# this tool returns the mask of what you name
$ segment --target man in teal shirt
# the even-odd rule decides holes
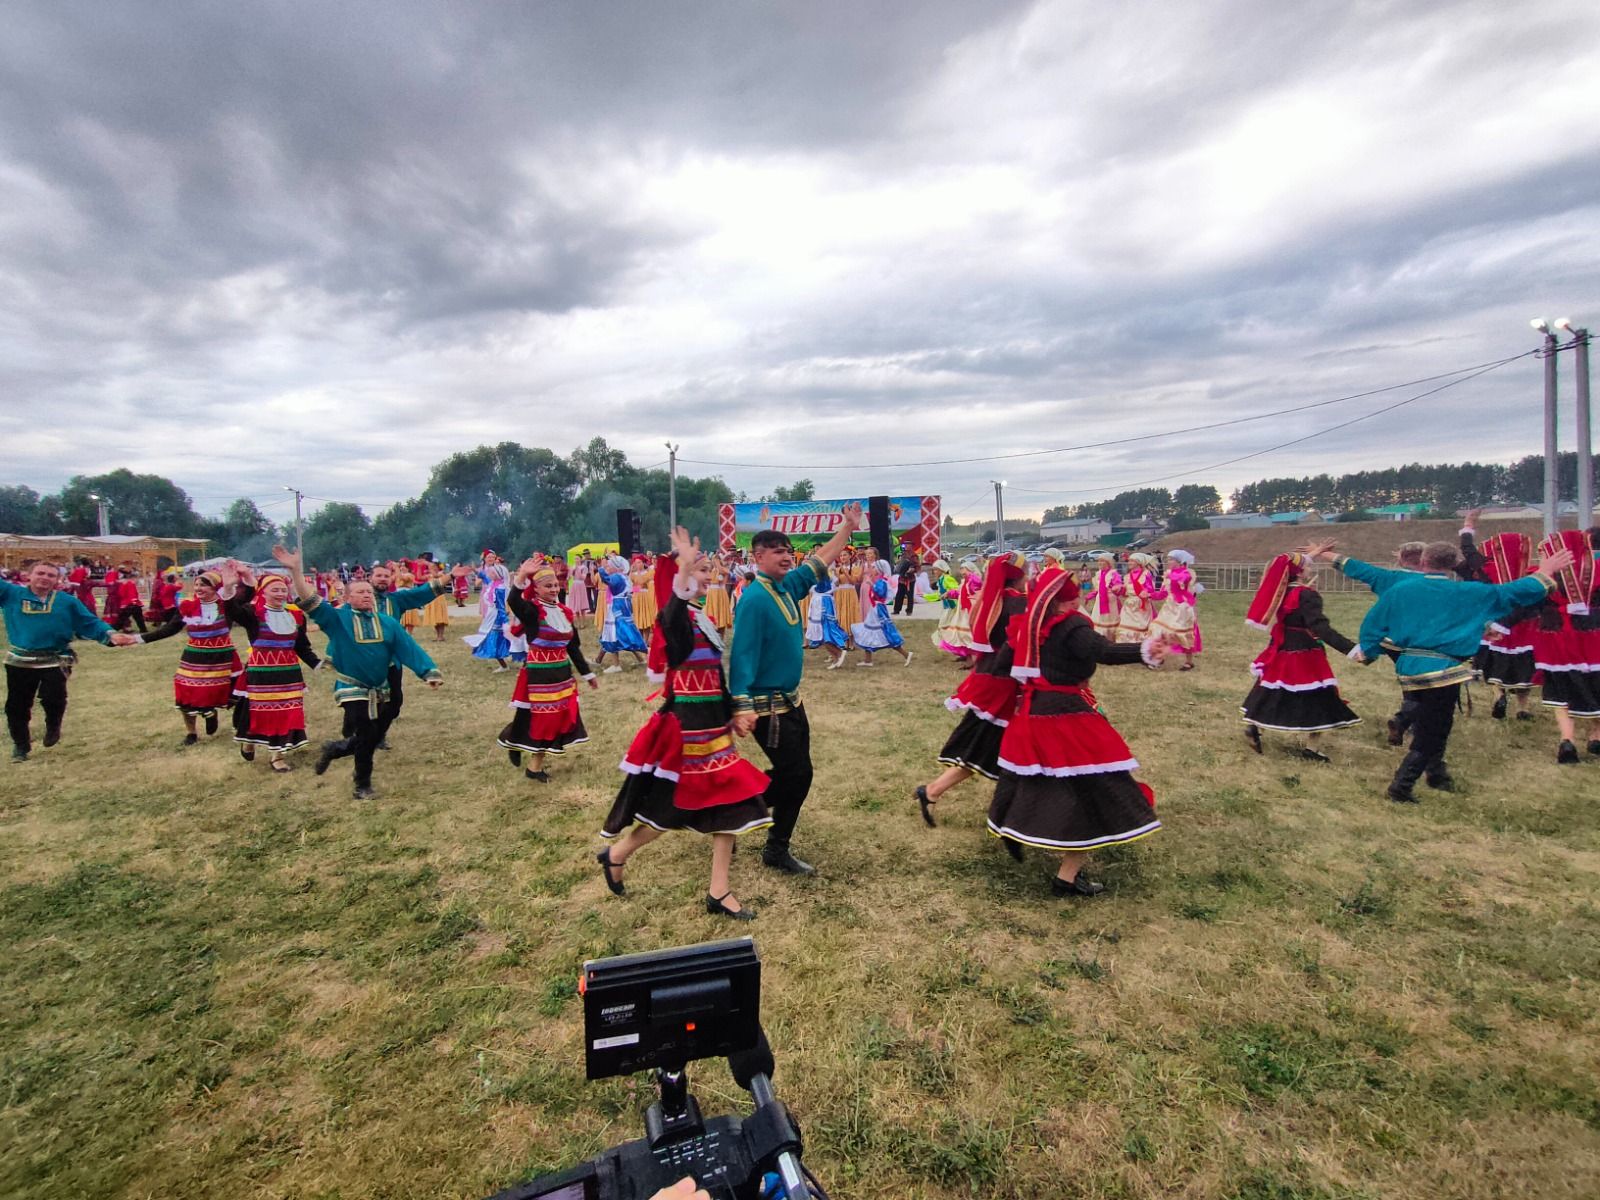
[[[1395,654],[1395,671],[1402,690],[1417,701],[1411,745],[1386,792],[1391,800],[1415,804],[1414,784],[1426,773],[1428,785],[1447,790],[1452,782],[1444,759],[1461,685],[1473,676],[1472,660],[1488,623],[1502,619],[1518,608],[1541,602],[1553,587],[1555,574],[1572,562],[1566,551],[1542,559],[1536,573],[1502,585],[1459,581],[1453,574],[1461,556],[1452,543],[1430,543],[1423,551],[1421,572],[1387,569],[1333,553],[1332,541],[1308,546],[1308,552],[1369,587],[1379,596],[1362,621],[1359,643],[1349,656],[1357,662],[1372,663],[1387,650]]]
[[[5,658],[7,683],[6,718],[13,745],[13,762],[26,761],[31,753],[31,715],[36,697],[45,714],[44,746],[49,747],[60,741],[67,700],[67,678],[76,659],[70,643],[77,638],[118,646],[136,644],[138,637],[115,632],[72,594],[58,590],[61,574],[55,565],[42,562],[32,565],[25,586],[0,579],[0,611],[4,616],[9,646]]]
[[[379,563],[372,568],[370,581],[375,598],[375,610],[380,614],[397,620],[406,612],[425,607],[437,597],[451,591],[452,583],[442,580],[437,582],[427,581],[399,590],[392,590],[395,579],[393,570],[386,564]],[[392,707],[392,719],[399,716],[404,704],[403,669],[396,664],[389,673],[390,700]],[[346,739],[354,735],[354,726],[347,712],[343,733]],[[465,566],[457,565],[451,576],[466,576],[469,572]],[[386,742],[381,742],[378,749],[388,749]]]
[[[325,742],[314,770],[321,776],[338,757],[354,756],[354,798],[363,799],[373,796],[372,775],[374,754],[396,715],[389,683],[391,671],[408,667],[435,689],[443,685],[443,678],[432,660],[396,619],[378,612],[375,591],[368,581],[353,581],[346,587],[347,606],[336,608],[323,601],[304,575],[301,555],[280,545],[273,548],[273,558],[289,570],[300,609],[328,635],[327,656],[335,668],[334,695],[345,711],[347,734],[342,740]]]
[[[813,778],[809,725],[799,694],[803,665],[803,626],[797,604],[826,572],[863,521],[861,503],[853,502],[843,507],[840,524],[829,541],[796,567],[793,548],[787,535],[773,530],[760,530],[752,540],[752,556],[758,574],[742,590],[734,618],[728,676],[734,731],[741,738],[754,732],[771,763],[771,782],[764,797],[774,820],[762,858],[766,865],[793,874],[812,874],[814,868],[791,853],[790,842]]]

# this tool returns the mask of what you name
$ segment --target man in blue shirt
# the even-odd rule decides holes
[[[27,761],[31,750],[31,713],[37,697],[45,716],[44,746],[49,747],[59,743],[67,702],[67,680],[76,659],[70,643],[77,638],[119,647],[138,643],[137,636],[117,632],[90,612],[76,596],[58,589],[61,574],[55,565],[41,561],[30,568],[26,586],[0,580],[0,611],[4,616],[9,646],[4,660],[7,680],[6,719],[13,746],[13,762]]]

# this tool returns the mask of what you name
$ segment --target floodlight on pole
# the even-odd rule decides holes
[[[1003,505],[1003,490],[1006,485],[1005,481],[990,480],[995,489],[996,520],[995,529],[995,553],[1003,554],[1006,550]]]
[[[681,445],[670,443],[665,443],[669,456],[669,531],[675,533],[678,527],[676,499],[676,457]]]
[[[96,493],[89,493],[87,497],[97,504],[97,520],[99,536],[106,537],[110,535],[109,512],[112,502],[108,499]]]
[[[1555,532],[1558,526],[1559,488],[1558,483],[1557,386],[1557,339],[1548,322],[1541,317],[1530,320],[1530,327],[1543,335],[1543,345],[1538,355],[1543,359],[1544,468],[1543,491],[1543,532],[1546,536]]]
[[[1589,362],[1589,329],[1574,328],[1570,320],[1564,318],[1556,322],[1556,327],[1572,334],[1573,339],[1564,349],[1574,349],[1575,402],[1576,411],[1575,426],[1577,483],[1577,527],[1584,530],[1594,524],[1594,485],[1592,449]]]
[[[295,501],[295,529],[296,553],[303,556],[303,529],[302,508],[303,492],[285,484],[282,490],[293,494]]]

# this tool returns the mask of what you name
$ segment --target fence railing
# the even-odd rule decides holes
[[[1209,590],[1228,592],[1252,592],[1260,585],[1265,563],[1197,563],[1192,569],[1197,580]],[[1319,563],[1310,568],[1310,580],[1318,590],[1326,593],[1365,592],[1367,588],[1326,564]]]

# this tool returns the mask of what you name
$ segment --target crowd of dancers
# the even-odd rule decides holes
[[[441,672],[407,627],[449,624],[435,615],[480,577],[483,620],[471,653],[517,672],[499,745],[532,783],[550,783],[550,763],[587,741],[579,690],[635,659],[659,686],[660,704],[631,741],[596,860],[610,891],[622,896],[632,856],[668,831],[689,830],[710,837],[709,913],[750,920],[729,879],[735,837],[764,830],[763,864],[793,875],[813,872],[791,845],[813,779],[809,722],[800,693],[806,649],[824,649],[831,670],[856,649],[867,667],[885,650],[913,660],[889,608],[890,585],[906,578],[905,565],[848,547],[863,515],[852,504],[835,536],[802,559],[782,533],[758,532],[746,562],[709,555],[680,528],[665,556],[566,562],[536,554],[513,569],[488,551],[475,569],[420,561],[375,567],[366,578],[340,579],[336,594],[290,550],[274,547],[275,570],[229,562],[198,574],[143,633],[119,631],[87,609],[55,565],[36,563],[23,583],[0,582],[8,638],[6,713],[16,762],[29,759],[34,703],[44,710],[46,747],[61,740],[75,639],[126,647],[184,635],[172,687],[187,746],[216,733],[227,710],[241,758],[287,773],[295,752],[310,748],[305,721],[306,671],[330,666],[342,735],[316,746],[315,773],[350,756],[355,797],[373,796],[373,763],[404,703],[404,673],[440,687]],[[1358,663],[1392,659],[1402,701],[1387,725],[1391,745],[1409,745],[1386,792],[1391,800],[1415,803],[1417,782],[1447,791],[1454,782],[1445,756],[1463,684],[1480,678],[1497,691],[1491,715],[1529,720],[1534,689],[1557,720],[1559,764],[1600,756],[1600,616],[1595,613],[1600,530],[1559,532],[1541,542],[1510,532],[1479,540],[1471,517],[1456,543],[1405,543],[1389,568],[1338,555],[1332,542],[1317,542],[1267,563],[1245,620],[1268,635],[1241,708],[1248,747],[1264,753],[1263,731],[1295,738],[1294,753],[1326,762],[1323,736],[1361,720],[1342,696],[1327,648]],[[1092,851],[1146,838],[1162,827],[1137,759],[1094,695],[1092,679],[1101,666],[1193,669],[1202,647],[1192,555],[1175,549],[1158,575],[1154,560],[1133,554],[1122,571],[1109,553],[1080,568],[1055,551],[1032,561],[1015,552],[955,565],[936,560],[916,587],[942,608],[933,642],[966,670],[945,705],[959,719],[937,757],[944,770],[911,793],[927,826],[949,790],[979,775],[995,784],[986,827],[1019,862],[1028,847],[1058,855],[1054,894],[1089,897],[1104,890],[1081,869]],[[1332,627],[1308,568],[1323,560],[1376,595],[1354,638]],[[600,651],[591,666],[582,641],[592,621]],[[746,741],[762,749],[767,771],[741,753]],[[320,655],[306,634],[313,624],[327,637]],[[232,638],[239,628],[250,645],[242,661]]]

